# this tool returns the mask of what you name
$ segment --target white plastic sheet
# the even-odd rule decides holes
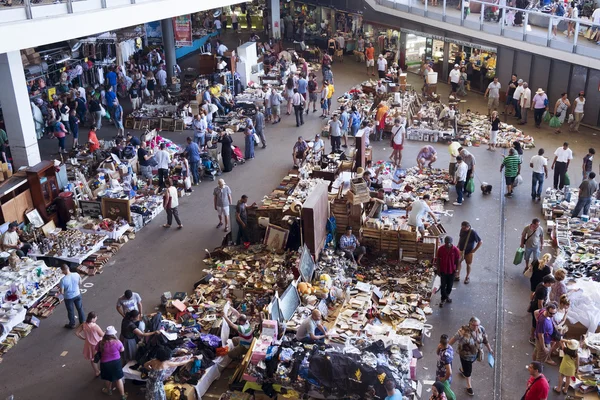
[[[568,287],[570,291],[575,288],[583,290],[573,292],[568,295],[571,303],[568,315],[569,322],[573,324],[579,322],[585,326],[589,332],[595,332],[600,324],[600,283],[583,279],[579,279],[574,285]]]

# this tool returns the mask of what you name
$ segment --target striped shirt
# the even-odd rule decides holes
[[[511,155],[504,158],[503,163],[505,169],[504,173],[506,177],[516,177],[518,173],[518,169],[520,162],[519,156],[515,155]]]

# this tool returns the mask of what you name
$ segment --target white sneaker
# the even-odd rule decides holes
[[[458,206],[462,206],[462,203],[456,202],[454,202],[453,205]]]

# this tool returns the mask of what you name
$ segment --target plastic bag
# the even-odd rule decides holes
[[[573,114],[569,114],[567,122],[570,124],[574,121],[574,116]]]
[[[523,261],[525,248],[519,247],[516,251],[513,262],[514,265],[518,265]]]
[[[184,179],[184,180],[185,189],[187,190],[191,189],[191,185],[192,186],[190,177],[189,176]]]
[[[521,175],[519,173],[515,179],[513,184],[513,188],[518,186],[522,184],[523,183],[523,179]]]
[[[433,282],[432,289],[432,296],[438,292],[440,290],[441,286],[441,277],[438,275],[436,275]]]
[[[561,123],[558,117],[557,116],[553,116],[550,120],[549,123],[550,127],[557,128],[561,126]]]
[[[440,383],[442,383],[444,387],[444,392],[446,396],[447,400],[456,400],[456,397],[450,386],[450,384],[448,381],[444,381]]]
[[[552,118],[549,112],[547,111],[545,111],[543,115],[543,122],[549,123],[549,122],[551,119]]]
[[[101,117],[104,117],[106,115],[106,111],[104,107],[101,104],[100,107]]]
[[[469,178],[465,186],[465,188],[466,192],[470,193],[474,193],[475,189],[474,181],[473,178]]]

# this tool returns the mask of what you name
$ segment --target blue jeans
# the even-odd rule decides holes
[[[533,260],[531,261],[539,260],[540,254],[541,252],[539,246],[536,246],[532,248],[525,248],[524,258],[525,258],[527,264],[529,264],[529,260],[533,254]]]
[[[311,344],[324,344],[324,339],[320,339],[314,340],[309,337],[311,336],[308,336],[300,340],[302,343]],[[314,336],[321,336],[325,334],[327,332],[322,332],[319,328],[315,328]],[[326,330],[325,326],[324,329]]]
[[[571,215],[573,217],[578,217],[582,210],[583,210],[583,215],[589,215],[589,209],[591,205],[592,199],[591,197],[580,197],[578,200],[576,205]]]
[[[544,177],[545,177],[544,173],[537,173],[533,172],[532,175],[532,185],[531,196],[533,199],[541,197],[541,195],[543,187]]]
[[[194,184],[198,184],[200,181],[200,179],[198,169],[199,165],[199,161],[190,161],[190,168],[193,181]]]
[[[82,323],[86,321],[85,315],[83,310],[81,296],[79,295],[71,299],[64,299],[64,302],[67,309],[69,324],[70,326],[75,327],[76,325],[74,315],[74,308],[76,308],[78,313],[79,322]]]
[[[455,186],[456,187],[457,197],[457,201],[458,203],[462,203],[463,201],[463,193],[465,182],[463,181],[458,181]]]

